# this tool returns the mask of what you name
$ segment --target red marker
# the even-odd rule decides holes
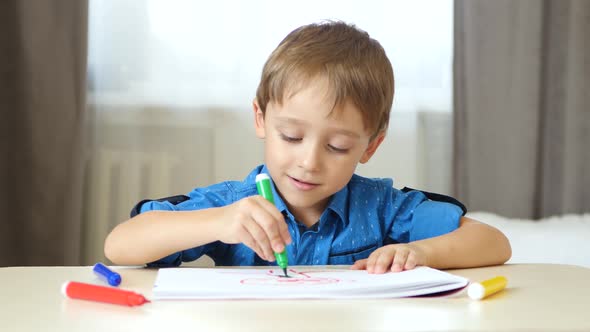
[[[151,302],[143,296],[134,292],[110,287],[96,285],[78,282],[68,281],[62,285],[62,293],[68,298],[102,302],[122,305],[133,306],[143,305],[145,303]]]

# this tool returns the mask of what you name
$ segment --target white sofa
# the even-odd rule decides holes
[[[512,219],[485,212],[470,212],[467,216],[493,226],[503,231],[509,239],[512,247],[512,257],[507,263],[550,263],[578,265],[590,268],[590,214],[557,216],[538,220]]]

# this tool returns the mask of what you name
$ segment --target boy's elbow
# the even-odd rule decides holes
[[[499,240],[497,241],[501,244],[499,250],[499,260],[500,260],[499,264],[503,264],[505,263],[511,258],[512,254],[512,250],[510,242],[506,235],[502,233],[502,232],[498,230],[499,236]]]
[[[506,249],[506,254],[504,263],[508,261],[512,256],[512,249],[510,243],[507,238]]]
[[[111,234],[109,234],[105,240],[104,245],[104,253],[105,257],[113,263],[115,264],[119,264],[118,259],[117,251],[115,247],[111,238]]]
[[[482,244],[488,249],[485,254],[487,263],[485,264],[494,265],[498,265],[506,263],[512,257],[512,250],[510,242],[508,238],[501,230],[489,225],[469,218],[463,217],[461,221],[462,224],[467,224],[476,226],[479,231],[480,229],[480,235],[485,236],[481,239],[485,239]]]
[[[113,263],[119,265],[124,265],[128,263],[125,260],[123,248],[118,244],[116,233],[116,226],[111,233],[106,237],[104,244],[104,254],[107,259]]]

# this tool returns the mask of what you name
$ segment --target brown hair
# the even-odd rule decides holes
[[[310,80],[318,78],[326,78],[331,92],[334,98],[334,107],[350,100],[361,111],[365,128],[373,133],[372,138],[382,131],[387,130],[394,92],[394,80],[392,66],[379,42],[372,38],[365,32],[352,25],[337,21],[327,21],[303,26],[298,28],[287,35],[270,55],[263,68],[261,79],[256,94],[258,104],[264,115],[268,103],[272,101],[281,104],[287,93],[294,94]]]

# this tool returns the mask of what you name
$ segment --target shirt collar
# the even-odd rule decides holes
[[[339,191],[335,193],[330,201],[327,208],[335,212],[339,217],[339,218],[345,227],[347,223],[346,215],[348,200],[349,192],[348,185],[346,185]]]
[[[345,211],[347,210],[348,196],[349,190],[347,185],[342,189],[334,194],[331,199],[327,206],[326,210],[332,210],[338,215],[340,220],[343,224],[343,226],[346,226],[346,220],[347,220]],[[278,193],[275,186],[274,181],[270,181],[272,182],[272,190],[273,192],[275,205],[281,213],[287,213],[289,217],[294,219],[294,217],[287,207],[281,196]],[[263,167],[258,167],[259,172],[258,170],[257,174],[264,173],[269,174],[268,170],[265,164],[261,166]],[[321,215],[323,216],[325,212]]]

